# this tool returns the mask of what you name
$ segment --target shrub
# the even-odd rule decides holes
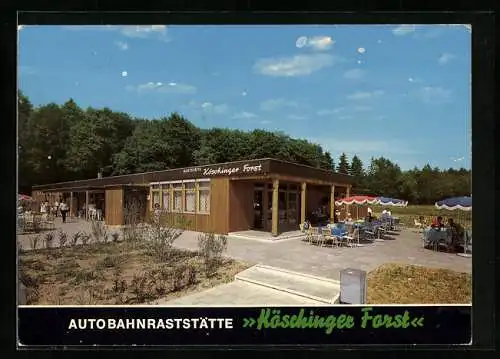
[[[29,237],[29,238],[31,249],[37,249],[38,247],[38,245],[41,241],[42,240],[40,235],[38,233],[37,235],[33,235]]]
[[[59,248],[60,247],[64,247],[66,245],[68,238],[67,234],[63,231],[61,229],[58,233]]]
[[[80,231],[78,231],[72,235],[71,238],[70,243],[72,247],[76,246],[79,240],[81,240],[83,233]]]
[[[118,242],[119,236],[120,236],[118,232],[115,232],[111,234],[111,238],[112,242]]]
[[[93,220],[93,219],[90,221],[91,225],[91,236],[94,242],[97,243],[101,241],[106,242],[107,238],[107,233],[106,228],[103,222],[101,221]]]
[[[173,242],[183,233],[182,229],[174,228],[166,225],[162,225],[161,221],[155,220],[146,227],[145,236],[147,243],[148,253],[160,262],[169,259],[173,251]]]
[[[172,281],[172,291],[178,291],[182,289],[187,286],[194,284],[196,281],[196,272],[195,268],[188,264],[184,264],[178,266],[174,268],[171,275]]]
[[[149,283],[150,285],[149,275],[146,273],[140,273],[134,275],[130,285],[131,290],[135,297],[135,301],[138,303],[143,303],[150,299],[154,298],[153,297]]]
[[[54,237],[54,232],[49,232],[45,234],[44,239],[45,244],[45,248],[52,248],[53,244],[53,240],[55,236]]]
[[[223,235],[216,235],[213,233],[205,233],[199,235],[198,240],[198,245],[199,251],[203,259],[205,270],[207,277],[214,275],[218,268],[222,262],[222,256],[223,252],[227,249],[227,237]]]
[[[127,283],[126,281],[122,279],[121,271],[117,268],[114,272],[113,279],[112,291],[113,295],[116,299],[116,304],[122,304],[126,302],[127,298],[125,297],[125,293],[127,289]]]
[[[91,238],[89,234],[82,232],[81,235],[81,241],[83,245],[85,245],[89,243],[90,239]]]

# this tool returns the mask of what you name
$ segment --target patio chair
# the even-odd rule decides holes
[[[306,231],[306,237],[305,241],[310,244],[312,244],[314,240],[315,230],[311,227],[309,227]]]
[[[331,229],[327,227],[322,229],[323,244],[328,245],[326,244],[331,243],[331,247],[337,245],[337,241],[336,237],[332,235]]]
[[[342,237],[346,242],[347,246],[351,247],[355,245],[356,243],[356,246],[359,246],[359,229],[357,228],[355,228],[352,232]]]
[[[362,238],[370,241],[374,241],[377,239],[377,235],[373,229],[372,227],[368,227],[363,229],[362,230],[360,233]]]
[[[423,225],[424,227],[423,223],[420,222],[416,219],[414,219],[414,226],[416,227],[417,231],[417,232],[421,232],[422,229],[423,231]]]

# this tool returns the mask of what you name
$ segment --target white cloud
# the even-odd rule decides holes
[[[132,91],[136,91],[140,93],[153,92],[171,94],[192,94],[196,93],[196,87],[187,84],[183,84],[172,82],[166,84],[161,82],[148,82],[148,83],[137,85],[139,86],[127,86],[127,90]]]
[[[320,36],[308,37],[302,36],[297,39],[296,44],[297,48],[304,48],[302,47],[309,48],[319,51],[323,51],[327,50],[331,48],[335,42],[331,36]]]
[[[425,103],[432,104],[436,104],[448,102],[452,100],[452,94],[451,90],[446,89],[439,87],[426,86],[421,88],[411,94],[415,96]]]
[[[316,114],[319,116],[327,116],[331,115],[338,114],[344,111],[346,109],[343,107],[338,107],[340,108],[330,109],[322,109],[317,111]]]
[[[352,69],[350,70],[349,70],[344,73],[344,77],[348,79],[359,79],[363,77],[365,74],[367,72],[361,69]]]
[[[227,113],[228,109],[228,105],[226,104],[214,104],[210,102],[204,102],[201,106],[201,107],[205,112],[219,114],[223,114]]]
[[[153,38],[164,41],[170,41],[167,30],[167,25],[83,25],[85,26],[77,25],[72,25],[62,27],[66,30],[77,31],[85,31],[89,30],[96,31],[115,31],[120,33],[124,36],[132,38]]]
[[[342,58],[327,54],[312,54],[308,55],[298,55],[290,57],[270,58],[259,59],[254,66],[254,71],[263,75],[279,77],[287,77],[304,76],[309,75],[324,68],[331,66],[336,63],[342,61]]]
[[[452,60],[456,58],[457,57],[453,54],[448,53],[444,53],[438,58],[438,62],[440,65],[444,65],[451,61]]]
[[[371,111],[372,109],[372,107],[370,106],[357,106],[353,107],[353,110],[359,112]]]
[[[127,77],[128,76],[128,72],[126,71],[122,71],[121,75],[123,76],[121,77]]]
[[[257,117],[257,115],[253,113],[244,111],[242,112],[240,112],[233,115],[232,119],[252,119]]]
[[[362,47],[361,47],[357,49],[358,53],[362,54],[366,52],[366,49]]]
[[[347,99],[352,100],[364,100],[382,96],[385,92],[381,90],[377,90],[375,91],[369,92],[365,92],[359,91],[347,96]]]
[[[272,111],[277,110],[283,108],[297,108],[299,107],[298,103],[297,103],[293,101],[289,101],[283,98],[278,98],[280,99],[272,99],[264,101],[260,103],[260,109],[264,111]]]
[[[400,25],[392,29],[392,33],[397,36],[403,36],[414,33],[416,30],[416,25]]]
[[[308,116],[304,115],[291,114],[287,116],[288,119],[293,120],[304,120],[308,119]]]
[[[128,50],[129,46],[127,42],[120,41],[116,41],[115,44],[120,50],[124,51]]]

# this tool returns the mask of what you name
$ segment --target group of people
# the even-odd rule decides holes
[[[67,215],[69,211],[69,207],[64,199],[63,198],[60,202],[56,200],[53,206],[50,206],[48,201],[43,202],[40,207],[40,212],[42,215],[47,214],[51,214],[57,217],[60,212],[62,218],[62,222],[65,223],[66,221]]]
[[[464,235],[465,231],[463,227],[458,223],[453,220],[453,218],[448,218],[446,225],[443,221],[442,216],[436,216],[432,221],[430,226],[432,229],[440,231],[444,228],[449,228],[452,234],[451,239],[451,244],[452,248],[456,248],[460,242]]]

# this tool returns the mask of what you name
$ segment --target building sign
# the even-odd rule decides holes
[[[232,165],[228,167],[222,166],[197,167],[184,169],[182,173],[197,173],[201,172],[201,176],[207,177],[222,176],[229,176],[243,174],[245,175],[261,173],[263,171],[263,167],[261,163],[257,164],[248,164],[236,165]]]

